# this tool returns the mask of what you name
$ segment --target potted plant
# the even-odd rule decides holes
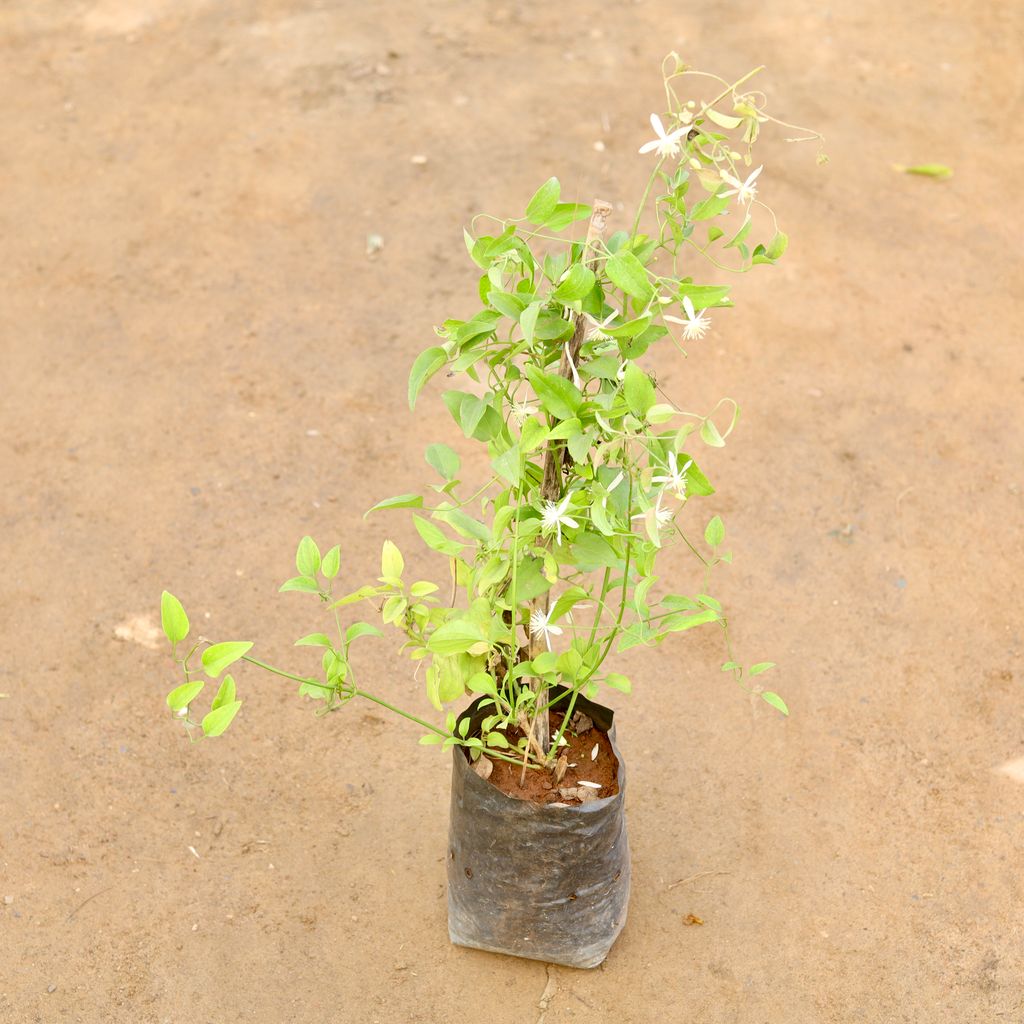
[[[682,410],[662,391],[653,372],[656,356],[685,356],[732,304],[727,285],[700,283],[697,255],[724,269],[741,272],[779,260],[788,241],[758,197],[761,170],[750,154],[767,115],[763,94],[746,90],[756,70],[731,83],[693,70],[672,54],[663,68],[666,111],[650,118],[655,136],[639,150],[653,164],[643,197],[624,229],[610,231],[611,205],[564,203],[556,177],[539,187],[519,219],[494,220],[491,230],[464,233],[469,256],[479,269],[479,311],[435,328],[438,340],[413,363],[407,391],[411,409],[428,380],[443,370],[461,382],[442,395],[459,431],[480,446],[475,485],[464,485],[460,456],[444,442],[426,448],[426,461],[438,475],[428,502],[420,492],[387,498],[369,510],[409,509],[422,542],[444,559],[442,582],[408,579],[399,547],[385,539],[379,579],[339,590],[340,546],[323,551],[307,536],[296,550],[297,574],[280,588],[316,595],[328,624],[295,642],[321,651],[320,670],[315,676],[279,669],[251,655],[252,642],[188,640],[189,622],[180,601],[164,592],[161,622],[185,677],[166,701],[192,735],[220,736],[242,707],[229,667],[242,661],[291,680],[327,714],[358,698],[373,701],[421,726],[420,742],[453,752],[452,818],[448,855],[450,932],[454,942],[576,966],[600,964],[626,920],[630,861],[623,812],[625,773],[615,742],[611,711],[596,702],[604,688],[630,693],[631,681],[613,668],[612,655],[701,626],[720,629],[727,654],[722,669],[784,715],[783,699],[758,684],[770,661],[744,667],[731,652],[726,614],[707,586],[712,569],[730,560],[722,520],[701,510],[714,490],[702,467],[706,453],[724,445],[740,417],[737,403],[723,398],[695,412]],[[368,605],[401,634],[403,651],[423,668],[427,700],[444,717],[430,722],[371,693],[355,642],[382,634],[377,625],[351,614]],[[679,593],[656,575],[660,553],[674,543],[689,548],[700,567],[700,583]],[[712,92],[707,101],[679,99],[681,80]],[[220,682],[206,714],[195,712],[207,679]]]

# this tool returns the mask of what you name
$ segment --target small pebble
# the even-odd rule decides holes
[[[600,784],[593,782],[589,781],[579,780],[577,785],[598,790],[602,788]]]
[[[606,149],[605,143],[600,140],[593,142],[593,149],[598,152],[604,152]]]
[[[197,932],[199,927],[198,923],[194,923],[191,928],[192,932]]]
[[[8,906],[14,903],[14,895],[4,895],[3,900],[4,904]]]
[[[372,257],[382,250],[384,246],[384,242],[383,238],[380,234],[372,233],[367,236],[366,247],[366,254]]]
[[[415,165],[422,166],[427,164],[428,160],[427,156],[423,154],[416,154],[411,157],[411,162]]]
[[[599,752],[599,744],[595,744],[591,752],[591,760],[594,761],[596,760]]]
[[[51,984],[47,986],[47,994],[51,994],[56,991],[57,986],[51,983]]]

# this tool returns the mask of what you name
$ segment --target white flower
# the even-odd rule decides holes
[[[670,523],[673,519],[675,514],[672,509],[662,506],[663,492],[658,495],[656,505],[644,512],[631,517],[632,520],[645,520],[648,527],[648,532],[653,536],[656,532]]]
[[[546,501],[542,510],[542,525],[545,530],[555,529],[557,534],[557,543],[561,545],[561,529],[562,525],[574,527],[578,527],[578,522],[565,514],[571,498],[567,495],[559,505],[551,501]]]
[[[666,134],[662,121],[657,114],[651,114],[650,122],[658,138],[644,144],[639,150],[640,155],[656,150],[661,158],[677,156],[681,147],[680,138],[687,134],[688,130],[685,126],[679,128],[670,133]]]
[[[670,322],[681,325],[683,329],[683,335],[686,340],[698,340],[703,337],[711,325],[710,318],[704,315],[706,310],[695,311],[692,301],[688,295],[683,300],[683,307],[688,319],[684,320],[666,313],[664,319]]]
[[[539,609],[535,609],[530,616],[530,630],[531,638],[538,636],[543,636],[548,650],[551,650],[550,635],[560,635],[564,632],[561,627],[549,624],[551,612],[545,612]]]
[[[755,198],[757,190],[754,183],[763,168],[763,164],[752,172],[742,184],[737,178],[724,171],[720,171],[723,181],[734,187],[727,191],[719,193],[720,196],[726,197],[737,194],[738,201],[742,204],[746,204]]]
[[[603,321],[599,321],[594,317],[589,314],[585,314],[585,318],[591,325],[587,330],[585,337],[585,341],[598,341],[613,340],[603,331],[618,314],[613,310]]]
[[[682,467],[678,467],[676,453],[673,451],[668,453],[668,470],[666,474],[652,477],[652,483],[662,483],[665,489],[670,491],[680,500],[685,500],[687,483],[685,473],[692,463],[689,459]]]
[[[537,408],[535,404],[527,400],[521,400],[513,403],[511,407],[511,414],[519,425],[522,426],[526,419],[534,413]]]

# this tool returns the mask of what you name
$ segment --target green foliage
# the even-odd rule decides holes
[[[171,644],[175,645],[187,636],[190,628],[189,621],[183,607],[178,599],[168,592],[164,591],[161,598],[161,619],[163,631]]]
[[[712,571],[731,563],[722,520],[699,507],[715,489],[698,462],[725,445],[739,422],[739,406],[729,398],[683,409],[665,391],[685,369],[678,351],[699,353],[702,341],[733,308],[730,286],[709,281],[705,264],[742,274],[783,259],[790,241],[759,194],[772,186],[751,155],[764,125],[774,124],[761,93],[744,91],[752,73],[722,87],[712,100],[680,98],[679,85],[692,83],[699,97],[717,92],[672,54],[664,71],[664,133],[641,149],[652,165],[636,214],[609,227],[609,237],[572,226],[592,213],[590,206],[563,201],[560,181],[553,176],[538,187],[519,218],[475,220],[463,237],[476,280],[476,310],[435,327],[436,340],[413,361],[406,392],[411,410],[432,377],[445,382],[440,396],[459,433],[466,463],[446,442],[428,443],[424,459],[436,474],[423,493],[403,493],[380,501],[368,511],[412,509],[415,530],[440,572],[437,580],[406,581],[407,560],[391,540],[384,540],[377,582],[341,581],[340,547],[324,553],[308,535],[297,545],[296,574],[279,589],[314,595],[326,619],[322,627],[295,642],[316,672],[305,675],[273,668],[248,655],[250,643],[198,641],[189,653],[176,655],[190,627],[179,601],[164,593],[161,620],[186,679],[167,700],[193,731],[189,710],[204,684],[192,678],[191,658],[199,651],[202,669],[212,679],[241,658],[294,681],[322,715],[358,696],[380,702],[427,730],[420,743],[538,762],[536,752],[512,749],[504,732],[541,712],[554,685],[593,697],[604,688],[629,694],[633,684],[606,664],[613,652],[658,645],[674,634],[705,626],[721,633],[728,656],[722,668],[775,709],[788,714],[783,698],[748,683],[773,665],[771,661],[745,668],[732,655],[726,613],[709,590]],[[429,704],[447,717],[437,726],[369,694],[358,682],[350,645],[381,630],[345,610],[378,619],[401,634],[404,653],[417,664]],[[669,593],[659,574],[662,552],[679,544],[695,558],[688,594]],[[227,675],[200,727],[206,736],[221,735],[239,709],[234,680]],[[482,694],[491,709],[480,736],[469,736],[446,706]]]
[[[243,657],[254,645],[250,642],[221,642],[212,645],[203,651],[201,658],[204,671],[212,679],[217,679],[223,670]]]

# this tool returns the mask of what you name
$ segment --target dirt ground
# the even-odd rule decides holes
[[[1011,3],[620,3],[337,3],[291,0],[10,0],[0,7],[0,355],[4,395],[0,412],[0,1022],[256,1022],[737,1022],[753,1024],[1024,1021],[1024,719],[1020,230],[1023,9]],[[452,437],[447,414],[431,388],[415,425],[404,404],[406,369],[444,316],[474,311],[475,280],[460,230],[477,209],[513,214],[550,173],[571,193],[633,202],[648,164],[635,154],[659,101],[658,59],[669,49],[732,76],[763,62],[774,112],[824,131],[831,163],[816,168],[813,148],[768,142],[761,188],[792,240],[784,261],[736,282],[736,301],[685,365],[665,359],[658,376],[679,399],[735,396],[745,411],[735,442],[706,464],[720,490],[701,510],[723,514],[737,562],[718,579],[744,659],[779,662],[773,683],[793,709],[788,721],[725,681],[717,637],[694,634],[623,659],[636,691],[615,701],[628,773],[634,885],[629,924],[602,970],[580,972],[450,947],[445,927],[444,868],[449,762],[367,704],[317,721],[287,683],[240,672],[245,708],[226,738],[190,747],[162,706],[172,667],[152,629],[161,588],[177,592],[206,636],[260,639],[263,656],[303,667],[311,656],[290,643],[321,624],[303,595],[275,595],[301,534],[344,546],[343,573],[356,583],[374,575],[385,535],[428,570],[407,517],[361,519],[375,499],[421,486],[423,444]],[[364,668],[384,695],[429,711],[408,666],[379,641]],[[948,162],[956,177],[941,183],[894,173],[892,163]],[[669,558],[684,580],[692,562]]]

